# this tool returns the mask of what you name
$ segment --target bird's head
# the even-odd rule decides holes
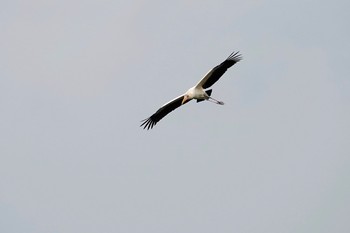
[[[190,96],[187,94],[185,94],[183,100],[182,99],[182,104],[186,103],[186,101],[190,99]]]

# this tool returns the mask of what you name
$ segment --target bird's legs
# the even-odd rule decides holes
[[[224,102],[220,101],[217,100],[209,96],[207,100],[214,103],[221,105],[224,105]]]

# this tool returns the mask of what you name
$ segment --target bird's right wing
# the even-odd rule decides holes
[[[143,123],[139,126],[141,127],[144,126],[143,128],[148,130],[153,128],[153,126],[157,124],[160,120],[172,111],[181,106],[184,98],[184,95],[180,95],[182,96],[177,97],[174,99],[165,104],[154,113],[153,115],[146,119],[142,120]],[[184,104],[190,101],[191,100],[187,100]]]
[[[224,61],[220,64],[216,66],[212,69],[197,83],[196,87],[201,87],[204,89],[208,88],[214,84],[214,83],[220,79],[220,78],[227,70],[229,68],[242,59],[241,54],[240,56],[239,52],[234,52],[236,53],[233,53]]]

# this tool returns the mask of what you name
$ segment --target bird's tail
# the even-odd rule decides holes
[[[211,97],[212,90],[213,89],[210,89],[205,91],[209,97],[210,95]]]
[[[211,96],[212,90],[213,89],[210,89],[205,91],[208,96]],[[205,100],[203,99],[199,99],[198,98],[197,103]]]

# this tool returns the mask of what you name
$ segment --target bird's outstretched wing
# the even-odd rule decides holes
[[[157,124],[160,120],[172,111],[181,106],[185,95],[180,95],[182,96],[177,97],[174,99],[165,104],[160,108],[154,114],[148,118],[141,121],[143,123],[139,126],[141,127],[144,126],[143,128],[148,130],[153,128],[153,126]],[[188,100],[184,102],[184,104],[190,101],[191,100]]]
[[[229,68],[242,59],[242,56],[238,53],[240,52],[233,52],[226,60],[212,69],[200,80],[196,86],[200,86],[204,89],[208,88],[214,84],[214,83],[220,79],[220,78],[227,70]]]

